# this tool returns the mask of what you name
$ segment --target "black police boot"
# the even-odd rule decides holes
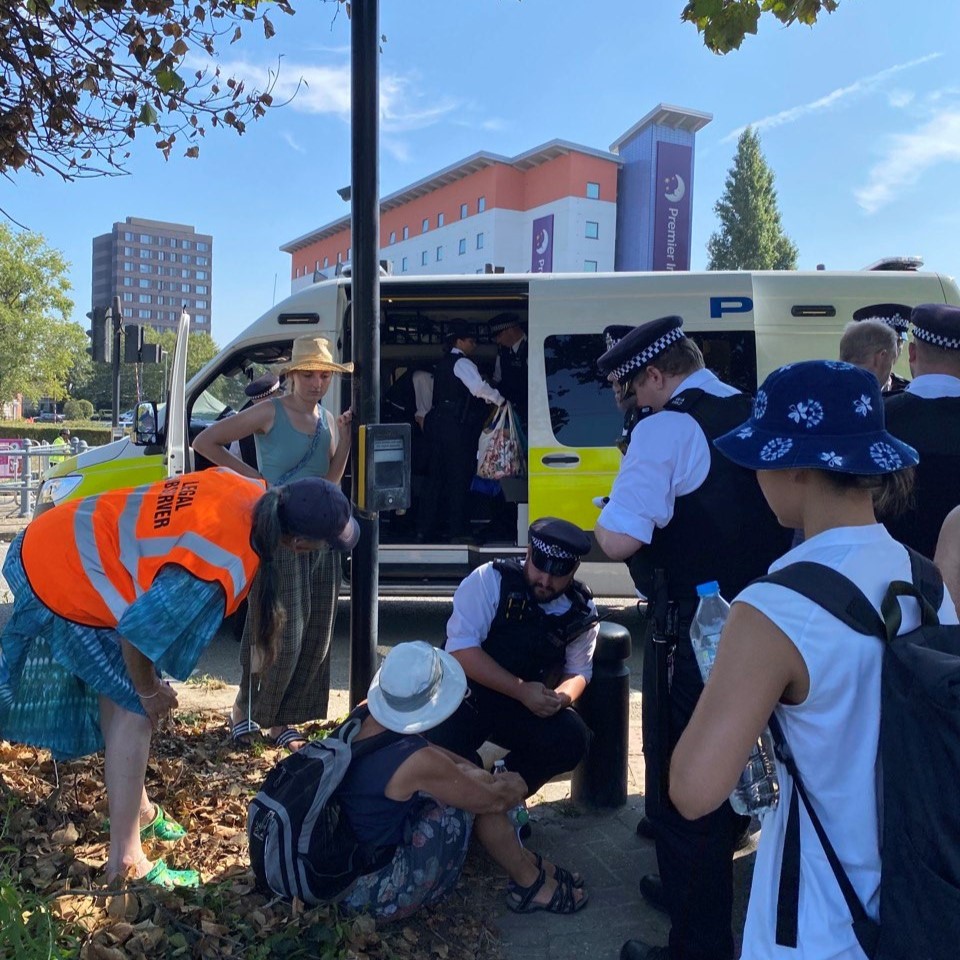
[[[649,905],[662,912],[667,913],[668,909],[665,895],[661,878],[658,874],[650,874],[642,877],[639,882],[639,887],[641,894]]]
[[[651,946],[640,940],[632,939],[626,941],[622,946],[620,953],[620,960],[669,960],[669,951],[667,947]]]
[[[652,841],[656,839],[656,835],[654,823],[646,815],[639,820],[636,828],[636,832],[639,837]]]

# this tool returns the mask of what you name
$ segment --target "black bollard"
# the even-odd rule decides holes
[[[575,770],[572,777],[572,798],[576,803],[591,807],[616,808],[626,804],[628,762],[630,673],[626,662],[631,655],[631,638],[626,626],[602,621],[593,661],[593,678],[575,707],[594,735],[588,753]]]

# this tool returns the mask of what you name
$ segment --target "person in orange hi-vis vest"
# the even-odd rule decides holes
[[[259,625],[256,658],[265,666],[275,657],[285,613],[273,568],[285,550],[352,549],[360,535],[349,502],[336,485],[317,477],[267,489],[265,484],[220,467],[61,504],[36,518],[11,545],[2,571],[15,597],[13,614],[0,637],[0,738],[48,748],[57,759],[69,759],[105,749],[105,783],[108,801],[110,844],[105,880],[141,879],[164,886],[195,886],[200,880],[196,871],[171,869],[163,859],[151,863],[143,853],[143,839],[180,840],[187,831],[147,797],[144,783],[152,732],[177,703],[177,695],[162,674],[186,680],[223,620],[243,601],[258,571],[260,586],[251,597],[250,612]]]

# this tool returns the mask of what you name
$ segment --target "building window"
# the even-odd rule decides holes
[[[481,213],[485,211],[485,198],[486,197],[482,196],[478,198],[477,205],[478,213]]]
[[[401,272],[408,272],[408,256],[403,256],[401,262]]]
[[[204,271],[196,271],[196,280],[207,280],[209,275]],[[324,266],[328,266],[326,257],[324,260]]]
[[[319,258],[315,260],[315,270],[319,270],[320,268],[320,262]]]
[[[186,293],[191,293],[191,285],[187,283],[181,283],[180,288],[181,292]],[[304,271],[305,274],[305,268]]]
[[[463,256],[466,252],[466,238],[460,238],[458,245],[458,254]]]
[[[149,244],[153,242],[153,238],[150,235],[142,234],[139,237],[139,242],[143,244]]]
[[[188,254],[184,254],[181,258],[181,262],[186,263],[193,263],[193,257]]]
[[[588,181],[586,185],[586,197],[589,199],[600,199],[600,187],[599,183]]]
[[[391,231],[389,235],[389,244],[392,245],[396,243],[396,231]]]
[[[133,286],[133,277],[124,277],[122,280],[122,284],[125,286]]]
[[[208,252],[210,246],[205,242],[200,242],[198,241],[196,245],[196,249],[201,252]]]
[[[342,253],[338,251],[337,256],[337,263],[340,264],[343,262],[342,255]]]
[[[133,271],[134,269],[133,263],[129,261],[123,261],[123,271]]]
[[[585,238],[590,239],[598,239],[599,233],[599,226],[598,222],[590,221],[586,221],[585,228]]]
[[[428,232],[429,228],[429,218],[424,218],[422,222],[422,233]]]
[[[442,212],[437,215],[437,227],[439,228],[443,226],[445,221],[443,212]]]
[[[189,240],[183,240],[182,245],[184,249],[193,249],[193,242]]]
[[[329,257],[325,256],[323,259],[323,268],[329,267]],[[197,279],[206,279],[206,275],[198,271],[197,275]]]
[[[152,295],[148,294],[138,294],[138,302],[144,304],[148,304],[152,303]]]
[[[153,285],[151,279],[140,279],[138,282],[138,287],[141,289],[151,289]]]
[[[352,259],[352,247],[348,247],[346,257],[346,258],[349,263]]]
[[[597,272],[598,268],[598,262],[594,260],[584,260],[584,272]]]
[[[137,309],[137,315],[139,319],[151,319],[151,311],[148,309]]]
[[[139,263],[139,273],[148,273],[152,272],[152,268],[151,264],[147,263]]]
[[[127,246],[123,246],[122,252],[124,256],[133,256],[134,252],[134,248]]]
[[[131,232],[124,232],[123,237],[124,240],[130,242],[134,240],[134,234]]]
[[[122,294],[122,298],[124,302],[133,302],[133,293],[125,291]]]
[[[436,249],[436,261],[440,262],[443,258],[443,247],[439,245]]]
[[[468,216],[469,212],[468,204],[463,202],[460,206],[460,219],[464,219]]]
[[[203,285],[197,285],[194,291],[198,294],[205,295],[209,292],[207,286]]]
[[[406,241],[409,237],[409,226],[404,226],[402,230],[402,239]]]
[[[484,248],[484,234],[481,232],[476,235],[476,249],[480,250]]]
[[[428,262],[428,253],[425,249],[421,254],[421,265],[425,266]]]
[[[175,253],[170,253],[168,259],[172,262],[177,262],[179,256]]]
[[[209,266],[209,259],[205,257],[201,257],[197,256],[195,261],[198,266]]]

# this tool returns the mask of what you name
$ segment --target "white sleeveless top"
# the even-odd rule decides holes
[[[785,588],[767,583],[746,587],[733,602],[746,602],[764,614],[790,638],[803,658],[810,676],[810,691],[803,705],[778,705],[777,714],[815,808],[858,895],[872,918],[878,917],[880,874],[877,755],[880,717],[880,679],[882,646],[879,640],[856,633],[810,601]],[[792,781],[780,762],[776,764],[782,794],[778,807],[764,818],[750,896],[741,960],[863,960],[843,897],[804,808],[800,807],[801,859],[797,950],[775,944],[778,881]],[[835,528],[812,537],[770,565],[770,573],[799,560],[820,562],[842,573],[854,582],[878,610],[888,585],[893,579],[911,580],[908,552],[879,525]],[[919,612],[915,600],[901,600],[904,633],[919,626]],[[939,615],[942,623],[958,622],[953,603],[946,591]]]

